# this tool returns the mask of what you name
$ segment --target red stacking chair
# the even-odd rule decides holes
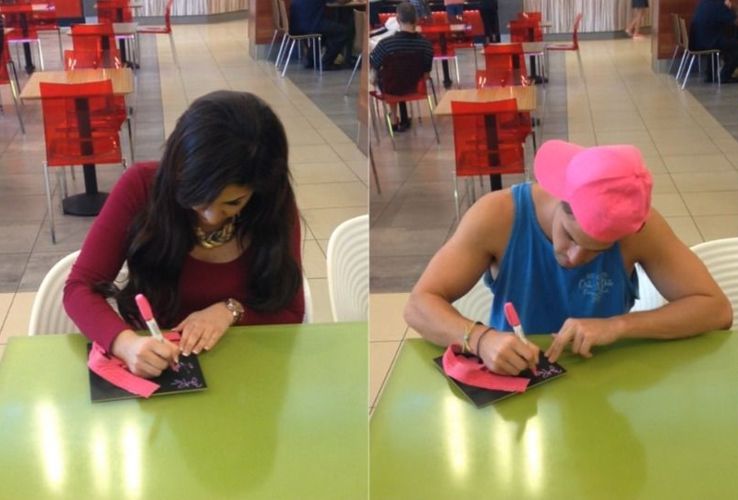
[[[580,27],[583,15],[580,13],[576,15],[574,22],[571,42],[555,43],[546,44],[545,49],[547,51],[574,51],[576,52],[579,69],[581,76],[584,80],[584,76],[578,42],[578,31]]]
[[[536,42],[543,41],[543,35],[539,20],[535,20],[530,18],[518,18],[509,22],[509,26],[511,42],[515,43],[532,42]]]
[[[428,102],[430,118],[435,132],[437,143],[441,144],[433,115],[433,104],[426,85],[426,74],[423,67],[423,59],[422,54],[415,51],[398,51],[386,55],[378,72],[378,78],[379,86],[378,90],[369,91],[374,100],[375,105],[373,109],[375,124],[378,113],[377,101],[382,101],[384,110],[384,116],[394,148],[394,136],[388,106],[402,102],[407,102],[424,100]],[[432,87],[432,80],[428,79],[430,82]]]
[[[507,44],[498,43],[486,45],[483,50],[485,61],[485,70],[477,70],[477,88],[488,87],[502,87],[518,85],[526,86],[530,84],[528,77],[522,45],[519,43],[513,43]]]
[[[98,0],[96,3],[98,18],[99,22],[107,22],[111,23],[118,22],[124,22],[128,23],[133,21],[132,9],[130,9],[128,0]]]
[[[41,45],[36,24],[34,20],[33,6],[29,3],[9,5],[0,5],[0,14],[4,19],[4,28],[13,28],[5,37],[9,44],[27,43],[36,45],[38,53],[39,64],[42,70],[44,69],[43,55],[41,49]]]
[[[96,60],[93,67],[105,67],[118,68],[122,67],[119,52],[117,46],[113,28],[111,23],[102,23],[100,24],[77,24],[71,26],[71,33],[74,52],[79,54],[82,57],[94,57]]]
[[[451,25],[444,21],[439,23],[427,24],[422,25],[421,32],[422,36],[430,41],[433,47],[434,54],[433,58],[434,66],[437,61],[453,60],[457,80],[457,84],[460,88],[460,74],[458,60],[456,53],[456,47],[453,42],[453,34],[451,29]],[[438,79],[438,69],[436,64],[436,76]]]
[[[7,39],[3,39],[3,43],[0,47],[0,85],[9,84],[21,131],[25,135],[25,129],[20,108],[21,104],[19,97],[19,87],[18,78],[15,66],[9,55],[9,51]],[[4,110],[0,101],[0,111]]]
[[[168,35],[169,40],[172,53],[172,57],[176,67],[179,67],[173,36],[171,24],[171,12],[173,4],[173,0],[167,0],[164,13],[165,25],[157,25],[139,26],[137,29],[137,33],[142,34]]]
[[[89,164],[126,164],[121,153],[118,127],[115,120],[96,119],[96,115],[107,109],[112,110],[116,108],[111,79],[97,82],[74,84],[40,83],[40,89],[46,150],[46,159],[43,166],[52,241],[56,243],[51,191],[48,167],[60,167]]]
[[[457,220],[460,216],[458,188],[458,177],[465,177],[485,175],[496,176],[504,174],[525,174],[524,151],[518,127],[518,113],[516,99],[488,102],[451,102],[453,125],[455,157],[454,194]]]

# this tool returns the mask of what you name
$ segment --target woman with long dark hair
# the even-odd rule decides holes
[[[139,163],[128,169],[114,187],[86,238],[63,292],[65,309],[85,335],[125,362],[133,373],[151,378],[158,375],[181,354],[187,355],[211,349],[232,324],[301,323],[304,312],[300,257],[300,225],[294,195],[290,182],[287,142],[283,126],[272,110],[260,98],[245,92],[217,91],[196,99],[179,119],[166,144],[161,163]],[[138,292],[146,295],[161,326],[182,333],[179,346],[136,334],[134,330],[145,328],[133,299]],[[114,281],[124,262],[128,265],[128,280],[123,285]]]

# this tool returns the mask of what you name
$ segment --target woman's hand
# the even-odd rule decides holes
[[[572,352],[587,358],[592,357],[591,348],[597,345],[606,345],[618,340],[619,336],[615,321],[611,319],[592,319],[570,318],[564,322],[558,334],[553,334],[554,340],[546,352],[546,355],[551,362],[555,362],[559,357],[565,346],[570,343]]]
[[[178,365],[179,348],[174,344],[166,339],[162,342],[151,336],[140,336],[131,330],[124,330],[115,339],[111,347],[112,354],[122,360],[127,366],[130,372],[141,377],[150,378],[159,376],[167,367]]]
[[[181,332],[180,350],[186,357],[192,352],[199,354],[203,349],[208,350],[212,349],[231,325],[233,320],[233,315],[226,307],[224,303],[219,302],[202,310],[194,312],[188,316],[178,325],[171,330]]]
[[[523,342],[514,334],[491,331],[481,339],[478,355],[482,360],[487,368],[498,374],[515,376],[527,368],[535,369],[539,356],[539,349],[535,344]]]

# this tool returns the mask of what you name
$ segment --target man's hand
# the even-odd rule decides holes
[[[606,345],[618,340],[619,336],[615,326],[615,322],[611,319],[585,319],[569,318],[565,322],[557,334],[553,334],[554,341],[544,355],[552,362],[556,362],[565,346],[570,343],[572,352],[587,358],[592,357],[591,348],[596,345]]]
[[[527,368],[535,369],[539,355],[539,348],[533,344],[524,342],[511,333],[504,333],[493,331],[481,338],[478,355],[482,360],[487,368],[496,373],[506,375],[517,375]]]

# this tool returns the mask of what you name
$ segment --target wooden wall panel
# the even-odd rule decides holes
[[[653,0],[656,4],[654,15],[655,20],[652,41],[652,52],[655,56],[655,60],[667,60],[671,58],[675,45],[675,37],[673,32],[671,14],[674,13],[686,18],[688,23],[691,19],[693,13],[699,0]]]
[[[248,33],[252,48],[258,45],[270,43],[274,32],[274,26],[272,14],[272,0],[249,0]],[[285,0],[286,9],[288,13],[290,4],[289,0]],[[256,52],[252,49],[252,56],[256,57]]]

